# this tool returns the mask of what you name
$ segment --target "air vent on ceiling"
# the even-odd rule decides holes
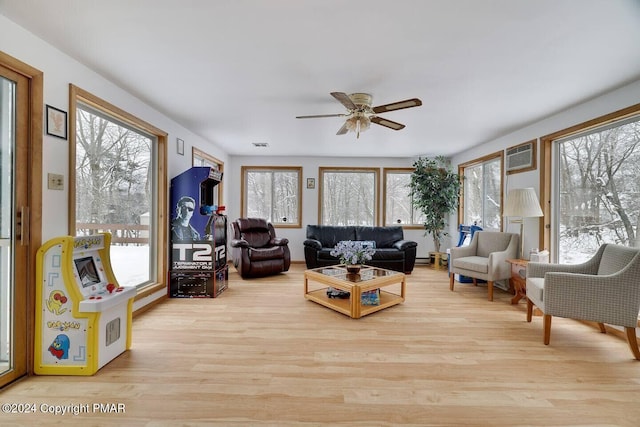
[[[522,172],[536,169],[536,140],[531,141],[512,147],[506,149],[506,174]]]
[[[253,143],[254,146],[259,148],[263,148],[268,147],[268,143]]]

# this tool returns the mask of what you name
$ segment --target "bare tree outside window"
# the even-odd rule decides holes
[[[151,269],[149,243],[149,220],[152,209],[152,193],[153,189],[151,159],[154,139],[83,105],[79,103],[76,112],[76,176],[76,234],[81,235],[93,234],[98,231],[109,231],[112,235],[112,265],[115,273],[122,285],[137,285],[147,283],[151,278]],[[130,247],[126,256],[118,256],[119,251],[115,247]],[[136,266],[150,266],[147,268],[130,269],[130,262],[133,258]]]
[[[372,226],[376,225],[377,211],[377,196],[378,170],[325,170],[321,169],[321,175],[320,179],[322,199],[321,204],[321,224],[326,225],[353,225]]]
[[[559,169],[556,181],[559,197],[557,229],[556,233],[557,239],[559,261],[565,263],[579,263],[591,257],[602,243],[612,243],[630,246],[640,246],[638,232],[640,225],[640,118],[636,116],[623,122],[594,130],[589,133],[556,141]]]
[[[411,178],[412,169],[404,171],[390,170],[384,170],[385,188],[384,196],[385,198],[385,224],[389,225],[418,226],[422,227],[424,220],[424,215],[418,210],[414,208],[409,186]]]
[[[271,168],[243,167],[243,180],[244,202],[243,216],[263,218],[279,226],[287,225],[300,226],[300,214],[301,168]]]
[[[502,222],[501,214],[502,174],[502,155],[493,155],[488,158],[473,161],[461,166],[459,174],[464,177],[462,196],[463,200],[462,223],[466,225],[476,225],[489,230],[501,230]]]

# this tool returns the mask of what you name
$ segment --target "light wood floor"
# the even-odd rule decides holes
[[[419,266],[408,278],[406,303],[355,320],[303,299],[303,265],[297,263],[288,273],[264,279],[242,281],[231,266],[230,288],[218,298],[193,300],[170,299],[134,319],[132,348],[91,377],[30,377],[0,392],[0,402],[37,404],[38,413],[20,415],[0,414],[0,425],[80,425],[173,426],[177,425],[270,426],[525,426],[640,426],[640,362],[634,361],[625,340],[571,320],[554,318],[550,346],[543,346],[541,317],[526,322],[526,303],[511,306],[509,294],[496,289],[494,302],[487,302],[486,287],[456,283],[455,292],[450,292],[446,273]],[[123,403],[126,413],[114,414],[49,415],[41,413],[41,404],[64,406],[89,403]]]

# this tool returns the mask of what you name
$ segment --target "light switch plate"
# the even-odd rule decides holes
[[[64,176],[60,174],[58,174],[48,173],[48,189],[55,190],[63,190],[64,188]]]

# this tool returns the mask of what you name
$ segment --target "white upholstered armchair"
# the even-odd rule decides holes
[[[511,268],[505,259],[516,258],[519,244],[519,238],[518,234],[487,231],[479,231],[474,234],[469,246],[450,248],[450,290],[454,291],[455,273],[473,278],[473,284],[477,286],[477,279],[486,280],[488,287],[488,300],[493,302],[493,281],[511,278]]]
[[[576,265],[529,263],[527,267],[526,291],[527,297],[527,321],[531,322],[534,304],[543,312],[544,344],[548,345],[550,341],[550,332],[552,315],[562,317],[597,322],[601,332],[606,333],[605,323],[624,327],[629,345],[635,358],[640,360],[640,355],[636,335],[636,329],[640,307],[640,249],[610,244],[603,244],[592,258],[584,263]]]

